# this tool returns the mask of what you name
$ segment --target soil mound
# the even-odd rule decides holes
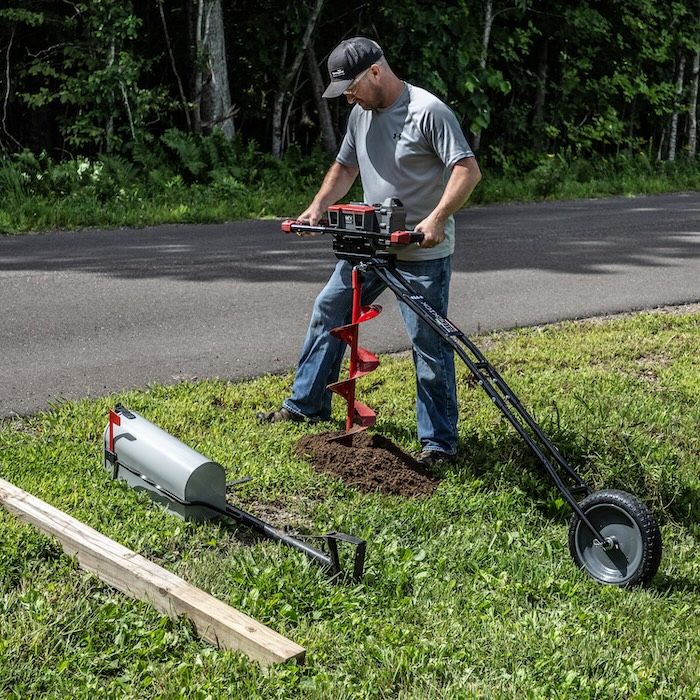
[[[330,439],[343,434],[338,431],[305,436],[298,441],[295,449],[298,454],[310,460],[317,471],[328,473],[339,478],[345,483],[367,493],[379,492],[391,495],[398,495],[411,498],[429,496],[440,482],[412,457],[381,435],[360,432],[340,442]]]

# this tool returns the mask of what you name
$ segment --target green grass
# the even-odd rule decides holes
[[[483,169],[485,175],[471,198],[474,203],[485,204],[504,202],[528,202],[542,200],[569,200],[615,196],[649,195],[683,191],[697,191],[700,187],[700,159],[686,159],[673,162],[659,162],[651,160],[640,154],[632,156],[620,155],[616,157],[580,159],[551,154],[544,157],[539,164],[532,168],[521,170],[506,162],[495,168],[490,167],[488,160]]]
[[[222,177],[221,181],[214,183],[185,183],[175,175],[171,185],[160,187],[137,181],[120,188],[118,181],[109,191],[98,190],[92,184],[76,182],[63,189],[37,192],[25,187],[17,191],[4,191],[0,177],[0,193],[4,194],[0,204],[0,233],[20,233],[32,231],[63,230],[90,227],[137,227],[170,223],[210,223],[239,219],[254,219],[296,214],[304,210],[313,196],[322,178],[322,170],[313,178],[299,178],[292,184],[276,183],[273,172],[259,181],[244,184],[233,178]]]
[[[172,130],[145,146],[134,145],[128,155],[104,155],[92,160],[83,157],[57,162],[44,153],[37,155],[27,151],[0,158],[0,233],[7,233],[106,226],[141,226],[164,223],[199,223],[295,214],[305,209],[317,188],[331,159],[318,149],[303,157],[296,148],[290,148],[281,161],[259,151],[255,143],[229,142],[218,133],[209,137],[196,137]]]
[[[157,562],[308,648],[307,665],[277,666],[266,672],[234,652],[217,650],[198,640],[185,620],[173,623],[145,604],[128,599],[77,568],[56,543],[0,511],[0,696],[23,698],[611,698],[700,698],[700,587],[699,507],[700,401],[699,313],[656,313],[514,331],[478,338],[478,343],[590,484],[634,490],[654,511],[662,525],[665,550],[659,574],[648,589],[628,591],[598,585],[574,568],[566,547],[568,511],[539,474],[525,448],[479,389],[460,383],[460,462],[441,471],[442,484],[425,500],[361,494],[314,470],[292,450],[301,435],[337,428],[341,416],[329,424],[258,426],[251,414],[284,398],[291,378],[269,376],[238,384],[216,381],[158,386],[102,399],[55,405],[50,412],[6,422],[0,429],[0,475]],[[365,537],[369,543],[366,577],[361,585],[333,585],[300,554],[268,542],[242,542],[232,524],[187,524],[108,476],[101,463],[101,438],[109,408],[119,400],[226,467],[230,477],[252,474],[255,480],[240,489],[240,504],[253,512],[288,513],[281,523],[303,531],[341,530]],[[383,358],[381,368],[358,384],[362,397],[379,412],[376,429],[407,450],[417,449],[414,435],[412,369],[405,358]]]
[[[108,227],[142,227],[151,225],[185,223],[212,223],[242,219],[256,219],[298,214],[305,209],[315,193],[315,188],[310,187],[291,196],[274,187],[261,187],[231,194],[212,192],[201,186],[180,187],[172,192],[149,194],[137,188],[106,200],[90,193],[78,192],[70,196],[28,196],[12,204],[7,201],[0,213],[0,233],[17,233],[37,231]]]
[[[257,151],[254,144],[229,143],[213,137],[197,138],[174,132],[164,143],[156,143],[127,157],[105,155],[95,162],[82,158],[59,163],[27,152],[0,159],[0,234],[91,227],[142,226],[166,223],[201,223],[253,218],[295,216],[305,209],[316,192],[330,159],[319,151],[305,157],[292,148],[281,161]],[[673,163],[651,161],[643,154],[586,160],[545,154],[533,165],[518,165],[505,159],[486,156],[480,160],[484,177],[470,199],[476,205],[497,203],[663,193],[700,190],[700,159],[680,159]],[[363,196],[358,183],[347,199],[360,200]]]

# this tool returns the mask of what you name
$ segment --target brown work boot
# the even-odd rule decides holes
[[[260,412],[256,414],[257,420],[262,423],[275,423],[288,421],[293,422],[301,422],[305,419],[301,416],[293,413],[284,407],[283,407],[278,410],[270,412]]]

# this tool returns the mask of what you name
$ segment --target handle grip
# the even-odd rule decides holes
[[[423,241],[424,235],[423,233],[414,231],[393,231],[390,236],[390,246],[407,245],[413,243],[419,243]]]
[[[288,219],[281,222],[281,230],[285,233],[294,233],[300,236],[309,235],[318,235],[328,232],[328,221],[325,219],[320,220],[318,225],[311,225],[307,223],[292,219]]]

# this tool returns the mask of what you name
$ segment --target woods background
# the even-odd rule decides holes
[[[645,153],[650,160],[697,155],[697,110],[700,49],[698,2],[643,0],[596,1],[462,0],[448,3],[396,0],[377,2],[173,0],[99,0],[85,1],[10,1],[0,12],[0,147],[5,154],[25,149],[57,158],[132,153],[175,129],[182,133],[207,134],[218,129],[227,140],[237,138],[279,158],[292,147],[309,154],[317,145],[332,154],[343,132],[348,109],[343,99],[325,101],[319,97],[327,80],[326,58],[341,39],[362,33],[379,41],[396,73],[436,94],[451,104],[476,150],[494,164],[505,159],[523,169],[536,163],[541,154],[557,153],[572,157],[598,157],[628,151]]]

